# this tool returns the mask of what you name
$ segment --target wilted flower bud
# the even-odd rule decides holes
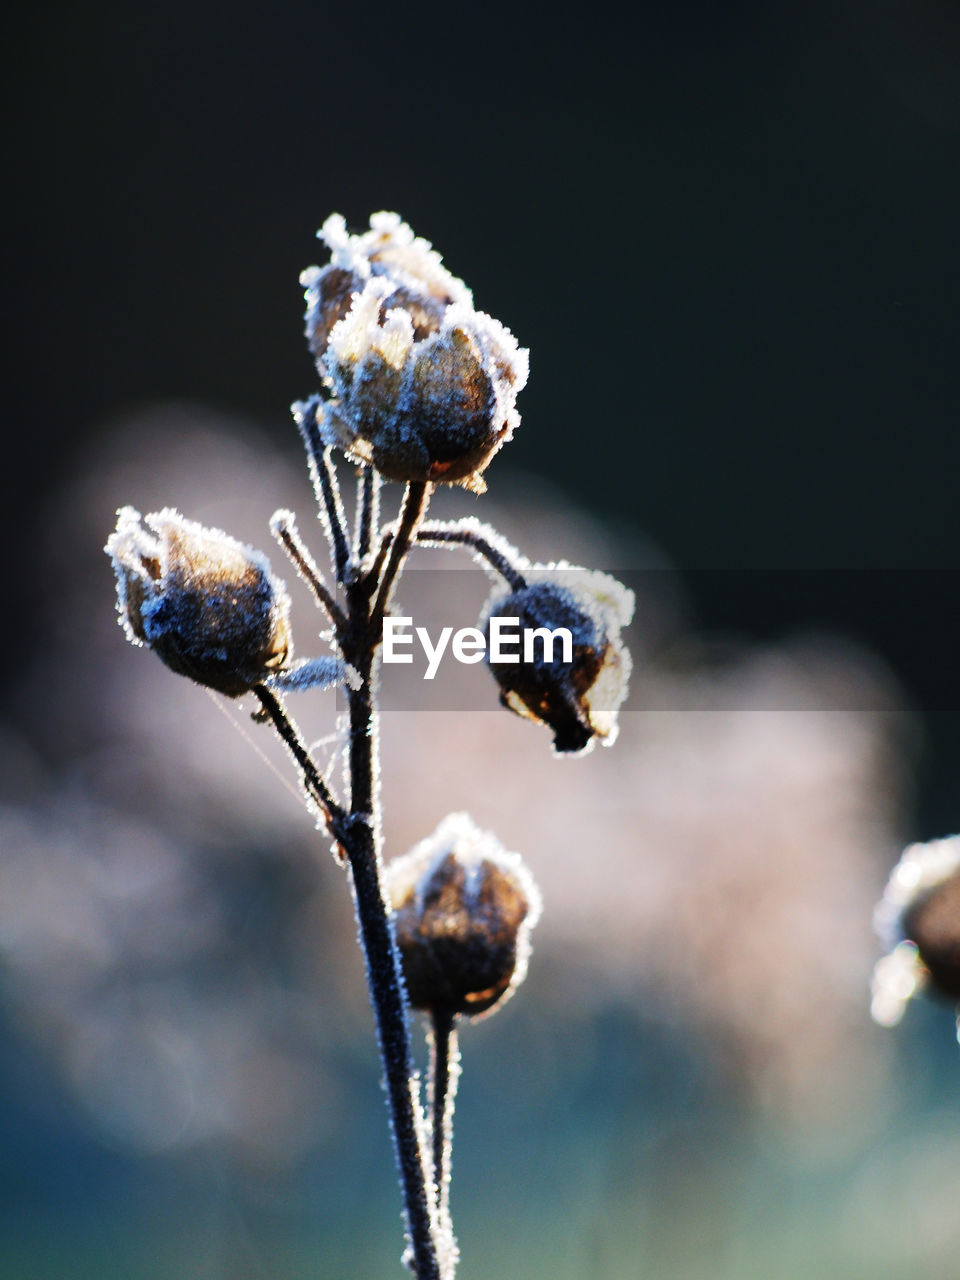
[[[332,214],[319,233],[332,252],[330,265],[310,268],[301,275],[307,298],[306,333],[330,398],[314,410],[322,438],[358,461],[374,465],[387,478],[400,481],[458,482],[478,492],[485,488],[480,474],[520,422],[514,403],[527,378],[528,354],[501,323],[474,309],[470,290],[444,268],[439,255],[394,213],[373,214],[368,233],[348,235],[342,216]]]
[[[909,846],[894,869],[875,913],[875,927],[891,950],[874,968],[872,1013],[875,1020],[884,1025],[894,1025],[901,1019],[907,999],[926,988],[954,1002],[960,1002],[960,835],[945,839]]]
[[[167,508],[143,517],[130,506],[119,510],[117,526],[104,548],[113,561],[117,581],[119,618],[131,643],[149,645],[170,669],[229,696],[239,696],[283,667],[293,649],[288,620],[289,600],[284,585],[271,574],[266,557],[218,530],[206,528]]]
[[[518,855],[508,853],[492,834],[480,831],[465,813],[448,815],[432,835],[387,866],[386,880],[410,1003],[416,1008],[440,1013],[476,1016],[490,1010],[512,992],[525,976],[530,948],[530,933],[540,914],[540,896],[531,875]]]
[[[590,748],[597,737],[609,747],[618,735],[617,713],[627,693],[631,661],[619,633],[633,618],[634,594],[607,574],[562,564],[524,570],[527,584],[504,595],[495,593],[486,605],[481,623],[487,638],[487,662],[501,689],[501,702],[517,714],[546,724],[553,730],[556,753],[578,753]],[[519,632],[501,623],[503,637],[514,636],[507,656],[497,660],[497,647],[491,643],[491,620],[518,619]],[[551,639],[543,634],[561,631],[569,632],[570,644],[566,647],[561,633]]]

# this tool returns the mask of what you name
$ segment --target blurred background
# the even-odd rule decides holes
[[[39,5],[11,20],[7,48],[7,355],[4,683],[0,717],[0,1227],[6,1268],[24,1280],[350,1278],[399,1275],[399,1207],[348,892],[301,807],[284,757],[240,707],[212,698],[123,644],[103,545],[118,505],[174,506],[266,549],[269,513],[290,505],[321,556],[289,402],[315,389],[302,331],[299,269],[323,258],[312,232],[333,209],[360,227],[373,209],[397,209],[532,352],[520,431],[489,469],[489,495],[443,494],[443,509],[487,516],[533,558],[560,557],[627,575],[638,592],[634,685],[615,750],[557,762],[542,729],[491,710],[388,710],[383,722],[388,850],[399,853],[461,807],[529,861],[546,899],[527,984],[496,1018],[465,1030],[453,1197],[467,1280],[804,1277],[952,1280],[960,1247],[958,1053],[950,1010],[918,1002],[894,1033],[868,1023],[872,906],[903,843],[960,829],[960,547],[957,540],[960,12],[945,0],[639,5],[565,19],[546,5],[511,13],[443,7],[122,5]],[[337,771],[337,707],[333,696],[306,694],[295,713]],[[471,625],[486,588],[467,572],[449,586]],[[315,651],[311,610],[294,584],[299,652]]]

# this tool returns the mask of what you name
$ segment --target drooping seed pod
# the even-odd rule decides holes
[[[272,575],[266,557],[219,530],[205,527],[168,508],[144,516],[129,506],[118,511],[117,527],[105,546],[116,573],[120,621],[130,642],[149,646],[172,671],[234,698],[285,668],[293,650],[288,618],[289,600],[284,584]]]
[[[618,711],[627,694],[632,661],[619,633],[633,618],[634,594],[607,574],[562,564],[524,569],[526,584],[505,594],[495,592],[486,605],[480,622],[487,639],[487,662],[501,690],[501,702],[519,715],[545,724],[553,731],[555,752],[575,755],[591,748],[596,739],[610,747],[618,734]],[[517,638],[510,651],[492,642],[491,633],[504,627],[506,620],[512,620]]]
[[[477,1016],[500,1006],[525,977],[530,949],[530,934],[540,914],[540,896],[532,876],[518,855],[507,852],[493,834],[479,830],[467,814],[450,814],[432,835],[386,867],[386,886],[393,908],[397,943],[400,950],[409,1000],[413,1007],[437,1014]]]
[[[875,914],[875,927],[890,950],[875,966],[872,983],[872,1016],[883,1025],[895,1025],[902,1018],[906,1002],[923,989],[956,1003],[960,1002],[960,835],[923,844],[913,844],[906,849],[890,877]]]
[[[332,252],[328,266],[308,268],[300,278],[306,289],[306,334],[329,398],[312,408],[324,443],[343,449],[353,460],[370,464],[390,480],[459,483],[480,493],[485,487],[481,473],[520,422],[514,403],[528,376],[528,354],[502,324],[474,308],[470,290],[443,266],[439,255],[393,213],[373,214],[368,232],[350,236],[340,215],[331,215],[319,233]]]

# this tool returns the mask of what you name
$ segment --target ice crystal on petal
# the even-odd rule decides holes
[[[300,278],[306,289],[306,334],[330,400],[315,411],[322,438],[358,461],[373,465],[389,480],[459,483],[482,492],[482,471],[520,422],[514,403],[528,376],[528,354],[502,324],[474,308],[470,290],[444,268],[439,255],[394,214],[373,214],[369,232],[350,236],[338,214],[328,219],[320,233],[332,251],[327,267],[310,267]]]
[[[360,676],[352,666],[334,657],[327,656],[304,661],[289,668],[270,678],[265,682],[273,689],[283,692],[300,692],[313,689],[322,690],[343,684],[354,690],[358,689],[362,683]]]

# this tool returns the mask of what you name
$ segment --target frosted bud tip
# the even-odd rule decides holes
[[[480,474],[520,422],[514,403],[527,378],[528,354],[502,324],[474,308],[470,290],[443,266],[440,256],[394,213],[373,214],[369,231],[354,236],[347,233],[342,219],[334,214],[319,232],[332,252],[329,265],[309,268],[301,278],[306,290],[306,334],[328,397],[317,411],[317,425],[326,443],[343,449],[353,460],[372,465],[390,480],[459,483],[480,493],[485,486]]]

